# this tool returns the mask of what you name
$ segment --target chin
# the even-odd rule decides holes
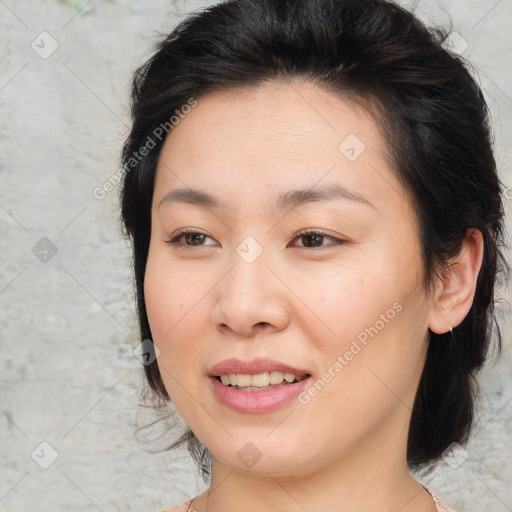
[[[228,454],[218,452],[220,456],[214,454],[214,457],[231,470],[268,477],[269,472],[272,476],[281,477],[302,476],[311,472],[313,461],[308,459],[302,450],[301,459],[298,459],[299,443],[277,449],[274,445],[270,446],[265,446],[263,440],[259,443],[250,441],[243,444],[242,447]]]

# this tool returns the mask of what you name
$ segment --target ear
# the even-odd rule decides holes
[[[468,313],[472,305],[476,289],[476,285],[483,258],[484,245],[482,234],[478,229],[472,228],[467,231],[460,253],[455,259],[451,261],[449,270],[442,280],[437,281],[432,301],[428,326],[431,331],[438,334],[445,333],[462,322]]]

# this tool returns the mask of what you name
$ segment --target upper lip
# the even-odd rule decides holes
[[[231,358],[219,362],[212,366],[208,372],[208,376],[217,377],[221,375],[232,374],[256,374],[274,371],[280,371],[284,373],[290,373],[297,376],[308,375],[311,373],[306,370],[297,368],[276,360],[265,358],[256,358],[249,360],[243,360],[235,358]]]

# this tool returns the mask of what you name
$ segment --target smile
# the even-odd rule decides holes
[[[294,375],[292,382],[288,382],[284,377],[279,384],[272,384],[265,386],[241,386],[229,384],[223,384],[220,377],[209,377],[212,391],[217,401],[222,405],[234,411],[241,413],[261,413],[270,412],[281,408],[295,400],[300,393],[310,384],[311,379],[311,375],[306,375],[297,380]],[[249,375],[251,382],[254,375]],[[248,376],[242,374],[242,383],[244,377]],[[234,377],[238,377],[237,373]]]
[[[299,382],[307,377],[307,375],[303,375],[297,376],[292,373],[284,373],[280,371],[271,371],[252,375],[250,374],[223,374],[217,377],[221,382],[223,384],[237,390],[244,391],[262,391],[272,389],[282,385],[287,385],[295,382]]]

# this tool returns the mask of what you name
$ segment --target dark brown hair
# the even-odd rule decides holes
[[[212,91],[254,85],[273,80],[306,79],[342,97],[358,100],[373,115],[390,150],[390,159],[399,179],[410,197],[419,220],[425,290],[430,291],[435,278],[447,271],[450,259],[458,255],[468,228],[480,229],[484,242],[484,255],[472,308],[462,323],[446,334],[430,333],[428,352],[412,413],[407,450],[408,466],[415,471],[433,465],[452,442],[466,443],[473,424],[478,387],[475,377],[489,356],[494,325],[497,354],[501,352],[501,334],[495,314],[494,290],[500,273],[510,271],[499,247],[503,245],[503,209],[501,189],[492,148],[490,117],[482,91],[470,74],[463,59],[442,48],[450,32],[440,28],[428,28],[411,13],[386,0],[241,0],[224,2],[188,16],[160,43],[154,55],[135,72],[131,101],[133,127],[123,149],[122,162],[125,169],[121,197],[123,222],[133,245],[135,281],[141,339],[152,339],[144,302],[143,285],[151,231],[150,215],[157,162],[164,138],[160,140],[134,165],[133,156],[171,116],[192,98],[198,99]],[[185,442],[207,476],[209,452],[189,430],[175,445]],[[169,400],[156,361],[144,368],[149,386],[164,402]]]

